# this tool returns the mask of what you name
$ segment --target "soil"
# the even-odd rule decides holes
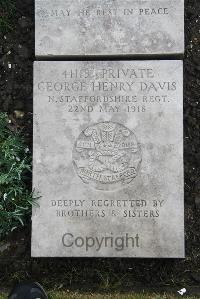
[[[183,287],[190,285],[200,286],[200,157],[200,104],[199,100],[200,94],[200,0],[185,0],[185,28],[186,48],[184,62],[184,133],[185,177],[185,224],[186,258],[182,260],[178,259],[82,259],[30,259],[30,228],[11,235],[4,245],[0,244],[0,285],[5,286],[23,279],[36,279],[48,287],[78,289],[82,288],[91,289],[105,289],[124,290],[138,286],[148,285],[153,287],[177,285]],[[12,19],[13,29],[0,36],[0,110],[9,112],[18,121],[24,125],[30,142],[32,138],[32,79],[34,55],[34,4],[32,0],[17,0],[17,10]],[[1,247],[5,246],[1,255]]]
[[[9,19],[5,21],[12,27],[12,30],[5,30],[0,33],[0,111],[8,111],[19,110],[32,111],[32,101],[33,79],[34,44],[34,0],[16,0],[16,9],[13,13],[9,15]],[[3,6],[3,0],[1,0],[0,2],[0,12],[1,10],[1,1]],[[7,13],[2,9],[5,14]]]

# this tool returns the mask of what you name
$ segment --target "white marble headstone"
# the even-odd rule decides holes
[[[40,61],[34,64],[34,141],[33,188],[40,193],[39,207],[34,207],[32,221],[32,256],[37,257],[135,257],[180,258],[184,257],[184,221],[183,186],[183,73],[181,61],[98,61],[44,62]]]
[[[184,50],[184,0],[107,0],[81,0],[77,1],[67,0],[35,0],[35,28],[36,32],[35,41],[35,45],[36,56],[69,56],[76,55],[80,56],[119,55],[156,55],[183,54]]]

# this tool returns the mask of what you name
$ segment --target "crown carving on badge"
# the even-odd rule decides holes
[[[88,128],[84,131],[85,136],[90,137],[91,137],[98,148],[105,147],[107,147],[111,149],[115,147],[115,148],[119,146],[122,141],[124,137],[128,137],[130,135],[130,131],[128,129],[124,128],[116,128],[117,124],[109,122],[105,122]]]
[[[84,133],[87,137],[91,136],[96,144],[98,144],[102,142],[114,142],[114,140],[116,133],[116,125],[112,123],[104,123],[97,126],[93,126],[88,128],[84,131]]]

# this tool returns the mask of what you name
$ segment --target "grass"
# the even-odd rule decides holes
[[[49,294],[49,299],[181,299],[179,298],[188,299],[197,299],[200,297],[185,296],[181,297],[180,295],[178,296],[170,294],[160,294],[152,293],[154,294],[140,293],[128,293],[122,294],[118,293],[110,294],[87,293],[83,294],[76,292],[50,291]],[[5,294],[0,294],[0,299],[7,299],[7,295],[4,293]]]
[[[179,298],[180,299],[181,296],[168,295],[167,294],[163,295],[155,294],[144,294],[146,293],[138,294],[131,293],[121,294],[98,294],[92,293],[94,294],[89,294],[69,293],[65,293],[61,292],[57,293],[53,292],[51,293],[50,291],[50,299],[96,299],[177,299]],[[184,299],[197,299],[197,297],[184,297]]]

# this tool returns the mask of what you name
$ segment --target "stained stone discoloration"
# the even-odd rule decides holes
[[[183,99],[182,61],[69,61],[67,62],[36,62],[34,69],[34,147],[33,178],[34,188],[41,193],[40,207],[33,207],[32,256],[48,256],[135,257],[184,257],[183,160]]]
[[[138,0],[134,1],[130,0],[123,1],[119,0],[83,0],[77,1],[65,0],[36,0],[35,8],[36,20],[36,56],[99,55],[130,55],[183,54],[184,50],[184,0],[152,0],[142,1]]]

